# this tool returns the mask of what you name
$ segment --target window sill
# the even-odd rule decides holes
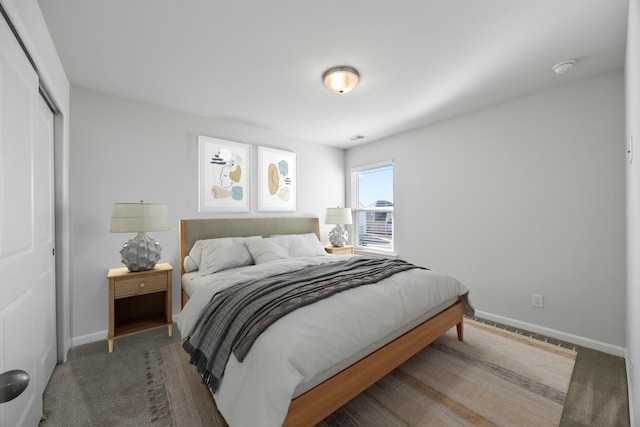
[[[398,254],[394,251],[387,251],[371,249],[368,249],[360,247],[355,247],[355,254],[360,255],[364,255],[384,257],[393,258],[398,258]]]

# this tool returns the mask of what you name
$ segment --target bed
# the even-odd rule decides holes
[[[325,366],[317,363],[313,356],[318,350],[306,350],[299,356],[284,354],[277,357],[265,352],[269,341],[290,336],[291,331],[283,326],[286,322],[301,323],[316,316],[322,316],[329,305],[338,303],[336,295],[299,309],[277,321],[258,338],[242,363],[230,356],[220,387],[213,394],[219,410],[230,425],[270,425],[300,426],[315,425],[450,329],[456,326],[458,339],[463,341],[463,314],[473,310],[467,302],[467,289],[453,278],[430,271],[428,274],[445,283],[455,294],[445,296],[433,307],[418,316],[412,314],[411,322],[403,318],[401,328],[395,326],[366,346],[361,343],[353,344],[358,350],[348,349],[339,351],[354,352],[346,358],[344,353],[333,355],[330,349],[324,357],[337,359]],[[269,238],[294,235],[307,236],[314,234],[313,239],[319,244],[319,218],[287,218],[191,219],[180,221],[181,297],[183,310],[178,323],[183,336],[189,335],[205,309],[206,301],[215,292],[199,285],[194,288],[191,283],[206,280],[205,273],[190,273],[185,268],[187,258],[196,242],[211,239],[258,236]],[[239,275],[252,268],[273,271],[298,263],[332,264],[344,256],[325,255],[312,258],[285,260],[248,267],[233,268],[216,274],[216,284],[231,281],[236,269]],[[363,294],[365,286],[340,293],[340,298],[353,297],[351,301],[339,302],[346,308],[368,299]],[[279,342],[277,349],[283,352],[297,350],[300,343],[293,338]],[[412,270],[394,275],[404,281],[416,275],[425,273]],[[299,368],[295,356],[315,367],[307,374],[305,365]],[[321,323],[330,325],[332,316],[327,314]],[[316,336],[308,342],[322,342]],[[279,349],[290,344],[292,349]]]

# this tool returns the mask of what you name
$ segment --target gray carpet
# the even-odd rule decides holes
[[[47,418],[39,427],[110,426],[165,427],[173,424],[167,404],[162,368],[159,359],[159,348],[179,340],[179,333],[174,328],[174,337],[167,337],[167,329],[163,328],[115,340],[114,353],[108,354],[106,340],[77,347],[72,350],[66,363],[56,367],[44,396],[44,411]],[[564,427],[585,426],[629,426],[628,400],[624,359],[566,343],[557,343],[575,349],[578,354],[560,425]]]
[[[167,329],[163,328],[115,340],[113,353],[109,354],[106,340],[72,348],[66,363],[57,365],[44,394],[44,411],[46,419],[40,423],[40,427],[95,427],[136,426],[164,427],[173,425],[168,405],[158,349],[180,339],[174,326],[174,337],[168,337]]]
[[[589,349],[577,347],[578,356],[568,394],[570,398],[566,401],[560,426],[568,427],[591,426],[615,426],[626,427],[630,425],[625,361],[624,359]]]

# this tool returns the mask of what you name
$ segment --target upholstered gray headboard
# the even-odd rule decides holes
[[[223,218],[201,219],[180,219],[180,263],[189,252],[194,243],[198,240],[229,237],[243,237],[260,235],[264,236],[290,234],[316,233],[319,239],[319,218],[288,217],[290,218]]]
[[[185,273],[184,269],[183,260],[197,240],[229,237],[266,236],[274,235],[316,233],[320,239],[318,217],[289,217],[285,218],[222,218],[200,219],[180,219],[180,277]],[[186,295],[182,291],[183,297],[182,306],[186,301]]]

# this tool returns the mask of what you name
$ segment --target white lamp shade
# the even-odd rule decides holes
[[[352,214],[350,208],[327,208],[325,218],[325,224],[352,224]]]
[[[139,203],[114,203],[112,211],[112,216],[110,230],[112,232],[140,232],[163,231],[169,230],[168,217],[168,209],[167,205],[141,202]]]

